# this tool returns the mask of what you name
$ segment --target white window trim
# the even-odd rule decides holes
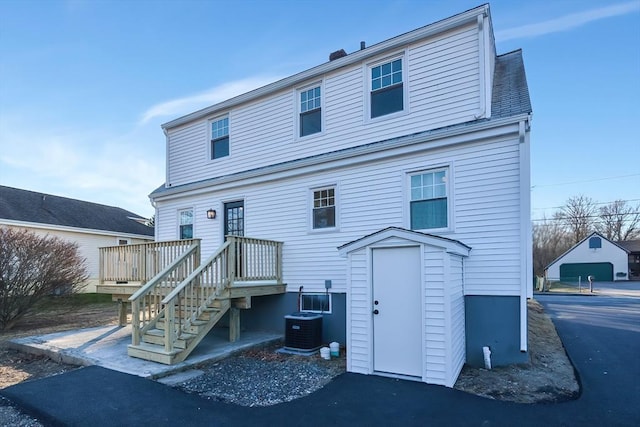
[[[340,206],[340,193],[338,184],[334,183],[335,184],[319,185],[308,188],[307,207],[308,212],[307,214],[308,222],[307,227],[309,233],[323,233],[338,232],[340,228],[339,212]],[[314,193],[316,191],[332,188],[334,189],[335,211],[335,227],[315,228],[313,226],[313,215]]]
[[[414,175],[439,171],[443,170],[447,170],[447,183],[446,187],[447,207],[447,227],[438,228],[418,229],[416,231],[431,233],[451,233],[455,231],[454,212],[455,208],[454,203],[453,185],[454,165],[451,163],[431,165],[424,168],[405,171],[404,187],[405,211],[405,217],[404,222],[407,229],[411,230],[411,177]]]
[[[300,312],[312,313],[316,313],[321,314],[319,313],[328,314],[332,314],[332,293],[318,292],[311,292],[309,293],[305,293],[301,294],[300,308]],[[307,296],[314,296],[316,295],[327,296],[328,294],[328,304],[329,306],[327,311],[315,310],[305,310],[303,307],[302,301],[302,297]]]
[[[192,211],[192,216],[193,220],[192,225],[192,238],[195,238],[196,234],[196,212],[194,207],[188,207],[186,208],[181,208],[176,210],[176,232],[177,240],[183,240],[180,236],[180,216],[181,212],[190,211]]]
[[[232,141],[231,137],[232,131],[232,122],[230,113],[227,113],[213,117],[212,117],[207,120],[207,158],[209,162],[217,162],[222,161],[231,157],[232,155]],[[229,148],[229,155],[224,157],[216,158],[217,159],[212,158],[213,154],[212,149],[212,123],[223,119],[227,118],[229,122],[228,128]]]
[[[365,64],[363,68],[364,80],[364,110],[365,114],[364,119],[364,123],[373,123],[395,118],[409,114],[409,90],[408,67],[407,60],[408,52],[405,50]],[[397,60],[402,58],[402,72],[403,94],[403,110],[378,117],[371,118],[371,94],[372,90],[371,83],[371,69],[376,66]]]
[[[294,113],[295,114],[294,121],[294,140],[306,140],[321,136],[325,133],[326,126],[325,125],[325,93],[324,80],[320,80],[303,86],[297,87],[294,91],[294,106],[295,104]],[[316,133],[304,136],[300,136],[300,116],[301,112],[300,99],[300,94],[305,91],[319,86],[321,91],[321,131]]]

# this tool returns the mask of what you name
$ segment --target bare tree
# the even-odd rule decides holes
[[[41,236],[29,231],[4,227],[0,227],[0,330],[10,329],[17,321],[28,313],[35,303],[52,294],[67,294],[79,291],[85,284],[87,277],[85,261],[79,254],[78,245],[61,239],[57,237]]]
[[[544,268],[572,246],[571,239],[560,222],[556,220],[543,218],[543,219],[533,224],[533,260],[534,274],[538,276],[544,276]]]
[[[622,241],[635,239],[640,236],[640,204],[633,206],[622,200],[616,200],[608,205],[601,207],[599,212],[600,222],[597,229],[607,238],[614,241]]]
[[[564,225],[568,233],[571,235],[573,245],[586,237],[595,230],[596,219],[598,215],[598,211],[596,203],[589,197],[581,195],[569,198],[564,206],[554,216],[555,219],[561,221]]]

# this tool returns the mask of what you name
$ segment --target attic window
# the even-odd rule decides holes
[[[597,237],[591,237],[589,240],[589,248],[592,249],[597,249],[602,247],[602,245],[601,238]]]
[[[321,111],[321,86],[317,86],[312,88],[304,90],[299,93],[300,107],[300,121],[299,125],[300,131],[300,137],[302,137],[316,133],[321,132],[322,128]]]
[[[370,97],[370,117],[374,118],[404,110],[403,64],[403,59],[399,58],[394,60],[370,67]]]
[[[229,154],[229,117],[218,119],[211,122],[211,159],[215,159],[228,156]]]

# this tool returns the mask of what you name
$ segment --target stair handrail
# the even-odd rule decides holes
[[[141,334],[148,329],[154,324],[162,310],[160,308],[160,299],[156,298],[156,308],[152,312],[149,304],[149,313],[142,313],[140,309],[140,301],[145,297],[150,296],[163,281],[190,257],[194,256],[194,264],[196,268],[199,266],[200,252],[200,245],[198,240],[186,251],[167,266],[148,282],[139,289],[127,300],[131,302],[132,308],[132,345],[139,345]],[[143,318],[139,318],[141,314]]]
[[[211,256],[178,285],[178,286],[162,300],[162,304],[167,304],[179,294],[187,285],[211,263],[231,244],[227,241]]]
[[[182,331],[190,326],[192,321],[199,317],[207,306],[219,295],[221,290],[228,287],[232,277],[227,269],[228,248],[235,246],[235,241],[231,239],[226,241],[221,247],[168,294],[161,302],[164,309],[165,328],[164,339],[165,351],[170,352],[174,351],[174,344]],[[205,284],[200,280],[206,269],[211,269],[219,259],[219,281]],[[179,308],[181,316],[176,316],[176,304]],[[189,295],[192,299],[179,298],[183,295]]]

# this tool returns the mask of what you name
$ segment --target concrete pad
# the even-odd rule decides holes
[[[9,342],[10,346],[21,351],[36,354],[45,354],[55,361],[84,366],[95,365],[113,370],[146,378],[155,379],[188,369],[200,363],[223,359],[253,346],[267,344],[282,339],[282,335],[270,332],[258,332],[248,331],[242,332],[239,340],[233,343],[228,341],[229,333],[227,328],[214,328],[202,341],[185,361],[174,365],[167,365],[128,356],[127,347],[131,342],[131,325],[123,327],[112,326],[83,329],[15,339]]]

